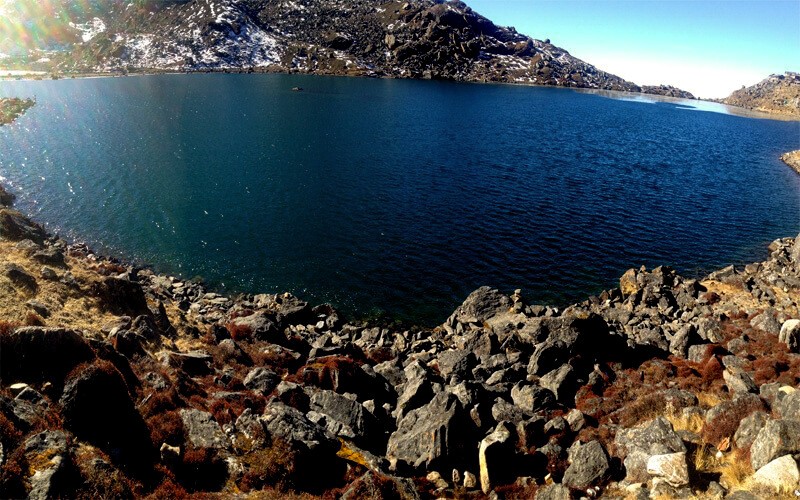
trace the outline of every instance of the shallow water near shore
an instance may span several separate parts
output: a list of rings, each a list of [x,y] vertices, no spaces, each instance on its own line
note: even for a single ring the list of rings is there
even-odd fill
[[[315,303],[327,301],[358,315],[382,313],[427,326],[441,322],[473,289],[486,284],[510,291],[520,287],[529,302],[565,304],[612,286],[627,267],[671,265],[687,276],[726,265],[763,259],[768,241],[800,232],[800,177],[778,159],[783,152],[800,148],[800,123],[753,119],[692,109],[675,102],[640,103],[559,89],[509,86],[277,75],[210,74],[48,81],[0,82],[0,94],[37,98],[37,105],[13,125],[0,128],[0,174],[18,197],[17,206],[62,236],[88,242],[99,251],[153,266],[157,271],[204,278],[210,285],[231,292],[291,291]]]

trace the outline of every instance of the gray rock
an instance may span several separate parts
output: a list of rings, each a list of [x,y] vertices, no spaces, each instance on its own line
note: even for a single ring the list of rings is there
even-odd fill
[[[758,387],[751,376],[743,370],[735,368],[726,368],[723,373],[723,377],[728,388],[731,392],[738,393],[758,393]]]
[[[321,390],[311,395],[310,404],[311,409],[318,412],[343,425],[346,429],[346,433],[334,433],[350,437],[361,446],[369,448],[374,444],[381,433],[381,426],[376,417],[367,411],[365,407],[356,401],[347,398],[332,391],[326,390]]]
[[[617,449],[624,458],[624,463],[627,473],[626,480],[630,482],[646,482],[649,478],[647,471],[647,460],[652,456],[673,453],[684,452],[688,451],[679,435],[675,433],[670,422],[663,416],[638,427],[629,429],[620,429],[616,435],[615,442]]]
[[[779,416],[783,419],[800,421],[800,390],[791,390],[776,399],[774,406]],[[783,391],[779,390],[778,395],[783,394]]]
[[[511,391],[511,396],[515,405],[519,407],[524,411],[528,413],[534,413],[551,408],[557,401],[553,392],[547,389],[533,385],[526,385],[516,384]]]
[[[389,382],[392,386],[396,388],[406,382],[406,378],[402,368],[402,365],[399,361],[399,357],[392,360],[377,364],[373,368],[376,373],[380,375]]]
[[[261,393],[263,395],[269,395],[277,386],[281,380],[279,376],[275,372],[263,367],[258,367],[251,370],[248,373],[243,382],[248,389]]]
[[[0,207],[11,207],[15,199],[15,195],[6,190],[1,184],[0,187]]]
[[[338,450],[338,443],[333,436],[327,433],[321,428],[313,423],[299,410],[276,401],[272,401],[266,407],[261,419],[271,436],[279,438],[294,447],[300,446],[313,451]]]
[[[774,310],[769,309],[755,317],[750,321],[750,325],[753,327],[774,335],[778,335],[782,326],[773,314]]]
[[[432,386],[430,382],[427,378],[416,378],[410,380],[403,386],[402,391],[397,401],[395,415],[399,421],[410,411],[420,407],[430,401],[434,394]]]
[[[419,494],[412,480],[407,478],[403,478],[387,475],[374,471],[367,471],[365,474],[349,485],[345,491],[341,495],[340,500],[355,500],[389,498],[396,498],[399,500],[420,500]]]
[[[609,457],[603,446],[597,441],[592,441],[583,445],[578,444],[570,450],[570,464],[564,474],[562,482],[565,486],[574,489],[584,490],[592,486],[601,484],[608,478],[610,471]]]
[[[565,364],[560,367],[542,376],[539,382],[540,386],[551,391],[559,402],[568,403],[574,398],[575,393],[580,385],[577,373],[573,367],[569,364]]]
[[[790,257],[796,267],[800,268],[800,234],[795,239],[794,243],[791,250]]]
[[[452,377],[457,380],[463,380],[470,377],[471,371],[477,364],[477,360],[475,356],[472,352],[464,350],[447,350],[438,355],[438,359],[440,374],[446,381]]]
[[[569,488],[561,484],[555,483],[546,486],[536,491],[535,500],[571,500],[572,497]]]
[[[750,447],[758,434],[767,422],[768,418],[767,413],[759,411],[750,414],[741,421],[734,435],[734,444],[739,448],[746,449]]]
[[[513,304],[511,299],[497,290],[485,286],[476,290],[469,295],[462,305],[458,307],[451,317],[448,319],[447,324],[451,324],[455,322],[467,324],[471,323],[480,324],[489,319],[499,314],[507,312]]]
[[[438,468],[446,471],[464,463],[474,451],[470,445],[475,432],[474,425],[468,413],[462,406],[457,397],[445,392],[436,395],[427,405],[411,411],[400,421],[397,430],[390,436],[387,447],[387,457],[393,465],[398,462],[402,462],[414,468]]]
[[[226,449],[229,445],[227,437],[219,425],[209,413],[194,409],[181,409],[180,414],[188,440],[195,448],[205,448]]]
[[[43,227],[29,219],[17,211],[3,207],[0,211],[0,237],[12,241],[19,241],[27,239],[33,241],[38,244],[42,245],[47,236]]]
[[[257,340],[272,342],[279,340],[282,336],[276,323],[270,315],[263,311],[258,311],[253,314],[248,316],[236,318],[230,322],[235,328],[246,329],[250,332],[253,338]]]
[[[686,458],[686,452],[677,452],[668,454],[656,455],[649,457],[646,465],[648,474],[662,479],[674,487],[682,487],[689,484],[689,477],[688,466]]]
[[[45,304],[41,302],[34,300],[28,300],[25,305],[32,310],[37,314],[43,318],[48,318],[51,314],[49,307]]]
[[[800,452],[800,421],[780,420],[769,420],[758,433],[750,449],[751,459],[751,464],[754,470],[758,470],[774,459],[784,455]]]
[[[30,294],[35,294],[38,289],[38,284],[36,278],[19,265],[11,263],[5,266],[3,273],[14,285],[15,287],[23,290]]]
[[[800,353],[800,319],[790,319],[785,321],[781,327],[779,335],[779,341],[785,343],[791,352],[796,353]]]
[[[103,308],[117,315],[127,315],[132,317],[136,317],[144,315],[149,317],[150,313],[144,293],[143,289],[139,283],[126,279],[114,277],[107,277],[103,281],[92,286],[92,294],[98,298]]]
[[[680,328],[670,341],[669,349],[672,354],[684,358],[687,356],[689,346],[700,342],[701,340],[697,334],[697,330],[695,326],[690,324]]]
[[[62,267],[66,266],[64,254],[62,250],[56,247],[46,247],[34,253],[32,257],[34,260],[42,264]]]
[[[61,490],[68,468],[68,461],[66,456],[68,452],[67,436],[61,431],[46,431],[30,437],[24,444],[25,454],[31,466],[32,475],[28,479],[31,488],[28,494],[28,499],[44,500],[59,497],[68,493]]]
[[[756,471],[752,477],[753,483],[766,487],[775,491],[796,492],[800,483],[800,471],[797,463],[791,455],[785,455],[771,461]]]
[[[500,423],[495,430],[480,442],[478,455],[479,461],[479,473],[482,492],[487,495],[496,485],[506,482],[510,476],[509,472],[514,460],[514,443],[512,437],[515,433],[510,425],[506,423]]]

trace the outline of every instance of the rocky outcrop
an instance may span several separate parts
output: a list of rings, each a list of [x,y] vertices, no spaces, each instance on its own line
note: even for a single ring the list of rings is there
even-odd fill
[[[726,104],[768,113],[780,114],[789,116],[800,117],[800,74],[793,72],[787,72],[782,75],[777,74],[771,75],[766,79],[749,87],[743,87],[721,101]]]
[[[35,101],[31,99],[9,98],[0,97],[0,126],[12,123],[26,112],[30,108],[34,106]],[[4,190],[0,189],[0,206],[10,206],[13,197],[9,198]]]
[[[617,287],[563,309],[526,303],[520,290],[508,295],[486,286],[473,292],[440,327],[405,330],[348,321],[330,306],[313,307],[288,293],[224,297],[193,283],[97,257],[83,245],[69,245],[45,234],[41,243],[0,237],[0,285],[13,292],[0,298],[5,314],[0,326],[0,497],[90,496],[92,491],[113,497],[140,492],[174,498],[188,492],[230,494],[260,490],[277,498],[292,490],[321,494],[335,490],[348,499],[376,495],[413,498],[495,495],[537,498],[616,495],[635,484],[637,494],[659,496],[722,495],[745,484],[762,497],[770,497],[771,481],[789,484],[795,478],[800,418],[800,355],[795,350],[800,288],[800,238],[782,238],[770,244],[767,260],[687,279],[668,267],[630,269]],[[725,463],[748,472],[750,482],[730,483]],[[45,272],[35,255],[43,251],[63,257]],[[46,326],[23,326],[30,319]],[[33,225],[20,214],[20,225]]]
[[[794,170],[800,174],[800,150],[799,150],[786,153],[781,156],[781,160]]]

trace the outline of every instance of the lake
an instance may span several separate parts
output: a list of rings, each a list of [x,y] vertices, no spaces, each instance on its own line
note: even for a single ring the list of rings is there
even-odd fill
[[[215,289],[230,292],[292,292],[314,303],[329,302],[356,316],[382,314],[429,326],[441,323],[474,288],[487,284],[507,292],[521,287],[528,302],[564,305],[617,285],[617,278],[629,267],[670,265],[689,276],[727,265],[763,259],[769,240],[800,233],[800,176],[779,161],[780,154],[800,147],[800,123],[747,118],[692,108],[692,103],[609,99],[599,95],[554,88],[304,76],[211,74],[45,81],[2,81],[0,95],[37,98],[37,105],[13,125],[0,128],[0,175],[18,196],[17,207],[67,239],[85,241],[96,250],[188,278],[200,276]]]

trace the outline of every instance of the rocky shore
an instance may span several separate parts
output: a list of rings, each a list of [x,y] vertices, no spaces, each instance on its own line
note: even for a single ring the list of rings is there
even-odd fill
[[[794,170],[800,174],[800,149],[795,151],[789,152],[781,156],[781,160]]]
[[[15,120],[36,103],[31,99],[9,98],[0,98],[0,126],[11,123]]]
[[[312,306],[290,294],[228,297],[208,292],[201,285],[125,265],[48,235],[42,227],[8,206],[14,199],[0,190],[0,446],[0,497],[180,498],[195,493],[266,498],[737,498],[794,498],[800,488],[800,310],[800,236],[770,243],[766,260],[739,268],[727,267],[700,279],[685,279],[668,267],[631,269],[622,276],[618,287],[564,308],[529,304],[519,290],[510,295],[485,287],[475,290],[441,326],[403,331],[349,322],[329,305]]]

